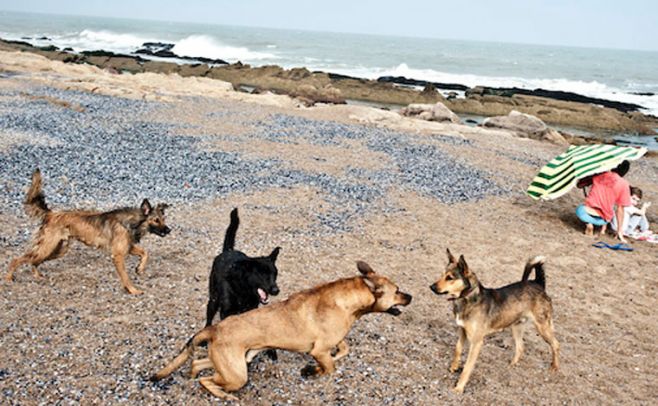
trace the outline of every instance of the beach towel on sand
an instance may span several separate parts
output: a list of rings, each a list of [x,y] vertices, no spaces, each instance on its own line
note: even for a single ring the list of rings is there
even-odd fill
[[[636,160],[640,158],[647,152],[646,148],[625,147],[603,144],[596,144],[592,145],[570,146],[567,151],[553,159],[539,171],[527,189],[527,194],[534,199],[553,200],[567,193],[575,186],[579,179],[608,171],[615,168],[625,160]]]

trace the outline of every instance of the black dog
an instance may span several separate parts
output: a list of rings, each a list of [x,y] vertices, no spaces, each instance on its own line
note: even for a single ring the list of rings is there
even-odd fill
[[[209,281],[209,301],[207,307],[207,318],[206,327],[212,324],[213,318],[219,309],[220,319],[257,308],[259,304],[267,304],[269,300],[269,295],[276,296],[280,292],[276,282],[278,272],[275,263],[281,247],[276,247],[269,256],[261,257],[249,257],[243,253],[234,249],[235,238],[239,223],[238,211],[236,207],[231,213],[231,220],[226,232],[222,253],[214,259]],[[268,355],[274,360],[276,359],[276,352],[268,351]]]

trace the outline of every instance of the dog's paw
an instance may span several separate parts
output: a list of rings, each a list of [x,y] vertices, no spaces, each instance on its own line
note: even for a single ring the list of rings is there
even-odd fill
[[[451,364],[449,368],[449,370],[451,373],[455,373],[461,371],[462,368],[461,368],[459,364]]]
[[[456,387],[452,388],[452,392],[458,394],[463,394],[464,390],[464,388],[463,387],[455,386]]]
[[[128,288],[128,293],[132,295],[140,295],[144,293],[145,292],[139,289],[133,288]]]
[[[318,366],[310,364],[308,364],[303,368],[301,369],[300,373],[303,378],[307,378],[312,377],[318,374],[320,370]]]
[[[274,350],[268,350],[267,349],[266,354],[270,360],[275,361],[279,360],[278,359],[277,352]]]

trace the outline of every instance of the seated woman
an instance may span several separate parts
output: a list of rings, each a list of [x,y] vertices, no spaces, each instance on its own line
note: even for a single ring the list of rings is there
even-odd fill
[[[585,235],[593,235],[594,230],[594,226],[601,226],[601,236],[606,233],[607,225],[616,214],[617,223],[619,227],[617,235],[622,242],[626,242],[623,232],[625,224],[624,221],[624,207],[632,205],[630,197],[630,185],[623,178],[630,168],[629,161],[625,161],[612,171],[599,174],[592,178],[592,187],[586,198],[585,202],[576,209],[576,215],[586,224]],[[617,209],[613,209],[616,205]]]

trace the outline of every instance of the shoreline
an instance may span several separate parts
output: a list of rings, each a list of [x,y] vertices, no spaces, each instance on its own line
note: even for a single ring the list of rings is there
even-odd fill
[[[168,43],[143,44],[150,46],[149,51],[126,55],[103,51],[89,51],[78,53],[62,50],[55,47],[36,47],[26,42],[0,40],[0,49],[36,53],[51,59],[76,64],[85,63],[116,72],[138,73],[149,72],[170,74],[175,73],[183,77],[195,76],[222,80],[231,83],[235,89],[257,93],[268,91],[278,94],[285,94],[302,100],[305,104],[326,103],[342,104],[349,100],[376,105],[395,105],[404,106],[415,103],[444,103],[449,109],[458,114],[488,117],[508,114],[513,110],[533,115],[550,125],[590,130],[599,138],[601,134],[610,133],[627,134],[633,136],[657,136],[658,118],[638,111],[639,105],[585,97],[571,92],[549,92],[538,89],[531,91],[526,89],[477,87],[473,88],[458,84],[443,84],[404,78],[381,77],[377,81],[318,71],[310,71],[303,67],[286,69],[273,65],[253,67],[241,63],[227,64],[220,60],[207,60],[203,63],[193,63],[200,58],[184,57],[185,63],[162,61],[163,57],[173,57]],[[443,96],[439,90],[463,92],[465,97]],[[604,103],[607,107],[591,103]]]

